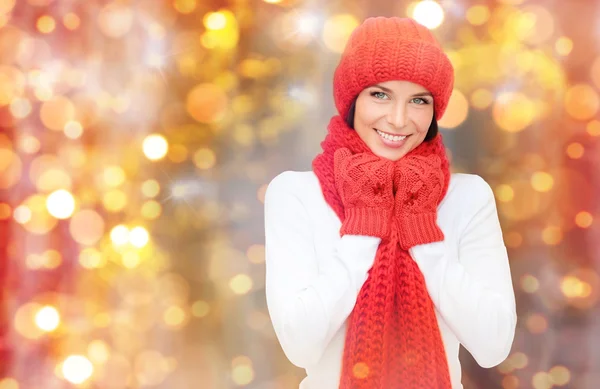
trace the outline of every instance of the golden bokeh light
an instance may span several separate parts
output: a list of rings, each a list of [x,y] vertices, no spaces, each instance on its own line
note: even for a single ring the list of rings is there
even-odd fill
[[[104,168],[103,175],[104,181],[108,187],[117,187],[124,183],[126,178],[124,170],[119,166],[109,166]]]
[[[576,120],[588,120],[593,118],[596,114],[600,106],[600,99],[597,92],[590,85],[584,84],[578,84],[569,88],[566,92],[564,102],[567,113]]]
[[[123,245],[129,242],[129,229],[124,225],[117,225],[111,230],[110,235],[111,239],[113,243],[114,244],[118,246]]]
[[[14,214],[16,220],[17,216],[21,217],[21,212],[24,212],[24,218],[20,221],[27,230],[32,233],[41,235],[49,232],[56,226],[58,219],[50,214],[47,207],[46,197],[39,195],[34,195],[29,197],[16,209]],[[60,211],[65,210],[59,205],[57,210]]]
[[[9,204],[4,203],[0,203],[0,220],[4,220],[9,219],[12,215],[12,210]]]
[[[556,226],[549,226],[544,228],[542,232],[542,239],[544,243],[550,246],[554,246],[559,244],[563,238],[563,232],[560,227]]]
[[[247,256],[251,263],[257,264],[261,264],[264,263],[265,259],[265,246],[260,244],[254,244],[249,247],[246,253]]]
[[[146,229],[141,226],[137,226],[132,229],[129,233],[129,242],[134,246],[140,248],[144,247],[149,241],[149,235]]]
[[[102,364],[109,360],[110,354],[110,349],[108,345],[105,341],[101,340],[94,340],[88,345],[87,352],[88,356],[91,362],[98,364]]]
[[[8,148],[0,146],[0,170],[3,174],[0,174],[0,189],[6,189],[10,188],[16,184],[21,177],[23,168],[21,160],[17,154],[12,150]]]
[[[74,121],[76,112],[75,107],[71,101],[71,100],[63,96],[55,96],[43,103],[40,109],[40,118],[43,124],[49,129],[57,131],[63,131],[65,127],[69,122]]]
[[[174,8],[180,13],[185,14],[189,14],[193,12],[196,8],[197,6],[197,0],[174,0]]]
[[[559,55],[564,56],[566,56],[570,54],[573,48],[573,42],[570,38],[562,36],[558,38],[555,44],[555,49]]]
[[[500,94],[493,104],[492,116],[497,125],[503,130],[509,132],[518,132],[522,131],[526,128],[533,122],[535,115],[535,105],[529,98],[522,93],[518,92],[506,92]]]
[[[533,334],[540,334],[546,331],[548,327],[548,325],[546,317],[540,314],[534,313],[529,315],[526,322],[527,329]]]
[[[553,367],[549,370],[549,374],[551,378],[553,385],[562,386],[567,385],[571,378],[571,374],[568,368],[564,366],[559,365]]]
[[[198,168],[202,170],[206,170],[211,168],[215,166],[216,160],[216,156],[213,150],[208,148],[200,148],[194,153],[193,158],[194,163]]]
[[[72,12],[69,12],[63,16],[63,23],[66,28],[70,30],[75,30],[80,26],[81,22],[81,21],[78,15]]]
[[[48,15],[43,15],[37,19],[37,23],[36,24],[37,28],[41,33],[48,34],[52,32],[56,28],[56,24],[55,19]]]
[[[489,20],[490,16],[490,12],[489,8],[485,5],[475,5],[467,9],[466,15],[466,19],[472,24],[477,26],[485,24]]]
[[[504,389],[518,389],[520,384],[519,378],[513,375],[507,375],[502,378],[502,383],[501,381],[502,387]]]
[[[553,384],[551,376],[546,372],[541,371],[534,374],[532,380],[532,384],[534,389],[551,389],[553,386]]]
[[[233,367],[231,375],[232,379],[236,385],[242,386],[250,384],[254,379],[254,371],[251,364],[241,363]]]
[[[185,312],[181,307],[177,306],[170,306],[164,313],[163,318],[166,324],[171,327],[180,327],[186,320],[187,316]]]
[[[70,192],[61,189],[53,192],[47,197],[46,204],[49,213],[53,216],[58,219],[66,219],[70,217],[73,213],[75,209],[76,204],[73,196]]]
[[[71,139],[78,139],[83,133],[83,129],[82,124],[76,121],[70,121],[65,124],[65,125],[63,130],[65,135],[66,136]]]
[[[79,255],[79,262],[81,266],[85,268],[90,269],[100,268],[106,265],[107,261],[105,257],[97,249],[89,247],[91,248],[86,248],[81,251]]]
[[[471,104],[475,110],[476,109],[480,110],[487,109],[491,105],[494,99],[493,93],[486,89],[479,88],[472,93],[470,97]]]
[[[567,147],[566,152],[569,157],[573,159],[580,159],[584,154],[585,150],[582,144],[577,142],[571,142]]]
[[[158,182],[153,179],[145,181],[142,185],[142,192],[145,196],[150,198],[155,197],[157,196],[160,190],[160,186]]]
[[[576,214],[575,221],[576,225],[581,228],[589,228],[592,224],[594,219],[591,213],[590,213],[586,211],[581,211]]]
[[[92,375],[94,371],[92,363],[85,356],[79,355],[72,355],[67,357],[62,364],[62,373],[65,379],[70,382],[74,384],[81,384],[88,380]]]
[[[435,29],[441,25],[444,19],[444,11],[440,4],[433,0],[420,0],[414,7],[410,13],[410,16],[418,22],[423,25],[430,29]]]
[[[586,129],[588,134],[592,136],[596,137],[600,136],[600,121],[596,120],[592,120],[587,124]]]
[[[350,14],[339,14],[332,16],[325,21],[322,36],[323,43],[330,50],[337,53],[342,53],[349,37],[353,30],[357,27],[359,23],[356,17]]]
[[[220,87],[214,84],[208,83],[204,83],[196,86],[188,93],[186,101],[186,109],[189,115],[198,122],[208,124],[216,122],[224,118],[228,105],[228,98],[224,90]]]
[[[501,184],[496,188],[495,193],[497,200],[503,202],[507,202],[511,201],[514,197],[514,191],[510,185],[505,184]]]
[[[550,173],[544,172],[535,172],[531,178],[531,184],[534,189],[539,192],[547,192],[551,190],[554,184],[554,179]]]
[[[152,220],[156,219],[161,215],[162,211],[162,207],[160,203],[156,201],[152,200],[151,200],[144,202],[141,209],[141,214],[145,219]]]
[[[528,293],[534,293],[538,291],[540,285],[538,279],[534,276],[528,274],[521,277],[521,286],[524,291]]]
[[[17,380],[13,378],[7,377],[5,378],[0,379],[0,389],[19,389],[19,384]],[[0,2],[0,6],[2,4],[1,0]]]
[[[164,158],[168,151],[168,143],[164,136],[157,134],[153,134],[146,137],[143,141],[143,151],[145,156],[149,159],[155,161]]]
[[[36,302],[31,302],[22,305],[18,308],[14,316],[14,327],[20,335],[28,339],[34,340],[39,338],[45,334],[45,331],[36,325],[35,320],[36,314],[44,307]]]
[[[121,190],[115,189],[107,192],[105,194],[102,198],[102,202],[105,209],[110,212],[115,213],[119,212],[125,208],[128,202],[127,194]]]
[[[41,329],[46,332],[51,332],[55,330],[60,323],[60,315],[56,308],[52,306],[44,306],[36,313],[35,318],[35,322],[37,326]]]
[[[239,295],[243,295],[248,293],[252,289],[253,285],[253,281],[248,275],[244,274],[239,274],[230,279],[229,286],[234,293]]]
[[[100,10],[97,21],[100,29],[106,36],[113,38],[119,38],[124,36],[131,30],[134,19],[134,11],[125,4],[127,3],[114,2],[110,2]]]
[[[210,306],[206,301],[198,300],[193,303],[191,308],[192,310],[192,315],[199,318],[202,318],[206,316],[210,313]]]
[[[95,244],[104,236],[105,228],[105,224],[102,216],[95,211],[90,209],[77,211],[70,220],[69,230],[74,240],[80,244],[90,246]]]
[[[457,89],[454,89],[452,93],[446,110],[444,115],[438,123],[440,127],[446,128],[448,129],[455,128],[462,124],[466,119],[468,115],[469,109],[469,103],[463,93]]]

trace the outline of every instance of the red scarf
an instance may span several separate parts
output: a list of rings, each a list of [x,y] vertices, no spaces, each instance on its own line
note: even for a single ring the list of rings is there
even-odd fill
[[[398,226],[393,222],[389,238],[382,240],[378,248],[373,267],[369,271],[369,276],[359,293],[355,307],[350,315],[346,334],[340,385],[340,389],[451,389],[447,360],[433,305],[427,290],[423,276],[409,252],[401,248],[398,239]],[[319,180],[325,199],[343,222],[345,208],[335,187],[333,154],[336,150],[343,147],[348,148],[353,153],[370,153],[369,149],[354,130],[350,129],[339,116],[334,116],[328,127],[328,134],[321,144],[323,151],[313,160],[313,169]],[[437,154],[442,162],[441,166],[445,179],[441,199],[446,194],[450,176],[449,165],[441,135],[439,133],[434,139],[424,142],[407,155],[427,156],[431,154]],[[403,163],[401,159],[394,163],[396,167]]]

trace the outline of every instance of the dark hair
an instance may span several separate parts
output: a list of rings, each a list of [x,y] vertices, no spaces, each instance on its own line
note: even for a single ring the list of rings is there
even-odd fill
[[[424,141],[428,141],[432,139],[437,135],[439,130],[437,121],[435,117],[435,111],[433,117],[433,118],[425,138],[424,137]],[[345,119],[346,124],[351,128],[354,129],[354,120],[355,112],[356,98],[352,103],[348,112]]]

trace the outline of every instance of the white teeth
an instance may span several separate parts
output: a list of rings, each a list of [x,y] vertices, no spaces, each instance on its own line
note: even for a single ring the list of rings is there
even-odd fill
[[[406,136],[393,136],[386,133],[384,133],[378,130],[375,131],[382,137],[388,140],[395,141],[395,142],[400,141],[406,138]]]

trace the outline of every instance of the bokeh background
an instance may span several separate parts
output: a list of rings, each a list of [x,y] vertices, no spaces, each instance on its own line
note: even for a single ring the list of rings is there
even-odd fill
[[[411,16],[432,29],[446,49],[456,69],[456,84],[447,113],[440,123],[455,171],[481,174],[494,189],[511,265],[519,315],[515,342],[509,358],[497,368],[481,369],[463,349],[464,389],[568,388],[595,389],[600,385],[599,173],[600,3],[596,1],[474,0],[417,1],[359,0],[330,1],[288,0],[0,0],[0,389],[67,388],[212,388],[295,389],[304,373],[287,362],[274,335],[265,304],[264,277],[263,195],[268,182],[283,170],[308,170],[334,110],[331,87],[333,71],[350,31],[367,16]]]

